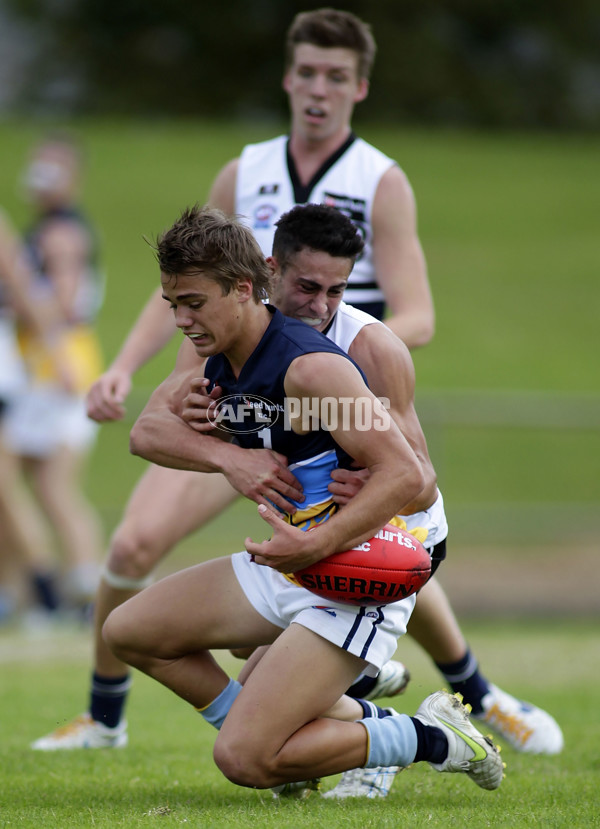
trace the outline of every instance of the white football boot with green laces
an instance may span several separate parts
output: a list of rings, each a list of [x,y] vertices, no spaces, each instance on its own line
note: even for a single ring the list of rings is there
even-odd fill
[[[499,750],[490,738],[482,736],[469,719],[469,707],[463,705],[460,695],[452,695],[445,691],[439,691],[426,698],[419,707],[415,715],[423,724],[440,728],[448,740],[448,755],[442,763],[429,763],[438,772],[464,773],[480,787],[489,790],[497,789],[501,784],[504,774],[504,764],[501,759]]]

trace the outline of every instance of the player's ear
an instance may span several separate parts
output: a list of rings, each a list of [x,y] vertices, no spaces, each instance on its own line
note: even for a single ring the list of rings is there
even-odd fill
[[[279,271],[279,264],[277,260],[274,256],[268,256],[265,260],[270,272],[271,276],[275,276]]]
[[[290,76],[289,72],[286,72],[283,77],[282,82],[282,87],[286,93],[290,94]]]
[[[245,302],[249,300],[253,297],[253,282],[249,279],[240,279],[236,285],[236,291],[239,302]]]
[[[354,98],[354,102],[357,103],[365,100],[368,95],[369,89],[369,83],[368,79],[364,78],[360,78],[358,84],[357,91]]]

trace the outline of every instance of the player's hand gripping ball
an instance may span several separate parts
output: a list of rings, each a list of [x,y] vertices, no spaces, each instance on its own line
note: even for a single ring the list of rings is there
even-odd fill
[[[351,550],[334,554],[294,573],[291,578],[298,584],[324,599],[356,605],[384,605],[406,598],[421,588],[429,578],[431,571],[431,559],[423,545],[410,532],[388,523],[374,536]]]

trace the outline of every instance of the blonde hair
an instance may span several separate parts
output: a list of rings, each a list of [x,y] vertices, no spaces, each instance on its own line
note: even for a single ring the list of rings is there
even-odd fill
[[[260,248],[250,230],[234,218],[228,217],[220,209],[196,205],[185,209],[173,225],[159,236],[155,249],[161,271],[168,276],[201,273],[219,284],[224,295],[228,295],[239,281],[247,279],[253,284],[253,299],[258,302],[268,298],[270,284],[270,272]]]

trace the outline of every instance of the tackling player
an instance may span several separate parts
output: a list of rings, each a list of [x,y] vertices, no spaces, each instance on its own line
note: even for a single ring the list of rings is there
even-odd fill
[[[503,765],[496,748],[473,727],[459,699],[441,691],[425,699],[414,717],[401,715],[347,722],[326,716],[359,672],[377,673],[392,656],[414,605],[414,596],[384,607],[359,608],[329,601],[326,608],[314,606],[314,595],[288,580],[284,575],[366,540],[406,505],[429,506],[428,473],[406,436],[383,410],[346,354],[312,328],[289,318],[262,302],[269,276],[252,233],[218,211],[192,208],[160,237],[157,248],[164,296],[174,311],[176,323],[193,345],[208,380],[248,408],[247,400],[262,399],[283,410],[290,397],[312,407],[326,399],[336,411],[337,422],[307,430],[297,421],[280,418],[267,429],[272,447],[300,466],[307,506],[328,486],[329,471],[319,469],[323,459],[334,455],[342,465],[349,457],[370,472],[363,486],[342,510],[330,512],[311,532],[304,532],[261,503],[258,510],[273,532],[269,541],[258,543],[246,538],[245,552],[212,560],[162,580],[115,609],[106,620],[102,633],[117,657],[153,677],[190,703],[219,731],[213,752],[217,765],[232,783],[257,788],[277,787],[358,767],[403,766],[426,759],[437,771],[466,773],[480,788],[495,789],[502,783]],[[246,429],[245,417],[232,419],[238,445],[192,431],[177,414],[186,397],[186,383],[176,376],[170,384],[170,409],[162,421],[169,426],[156,431],[154,417],[141,433],[178,467],[225,472],[261,439],[255,428]],[[243,687],[225,674],[209,651],[214,648],[251,647],[271,644]],[[386,421],[384,430],[362,430],[355,417],[360,402]],[[355,258],[341,256],[331,261],[347,279]],[[350,399],[350,417],[343,417],[341,402]],[[140,439],[134,427],[131,440],[136,449]]]

